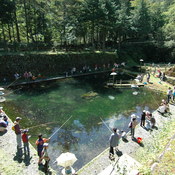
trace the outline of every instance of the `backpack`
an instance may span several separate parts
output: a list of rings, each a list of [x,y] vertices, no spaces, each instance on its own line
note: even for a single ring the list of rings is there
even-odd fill
[[[13,131],[15,131],[15,125],[13,125],[12,128]]]

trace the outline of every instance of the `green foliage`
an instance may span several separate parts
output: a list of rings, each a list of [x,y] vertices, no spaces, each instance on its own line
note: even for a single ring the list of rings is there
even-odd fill
[[[93,69],[95,68],[95,64],[97,64],[102,67],[103,64],[114,63],[116,60],[116,56],[114,53],[110,54],[100,53],[89,53],[79,54],[77,53],[73,54],[69,53],[70,54],[51,55],[47,55],[43,54],[38,55],[32,54],[34,55],[17,55],[1,56],[0,59],[0,64],[1,70],[0,79],[4,78],[5,77],[9,80],[13,80],[14,78],[13,73],[18,72],[22,77],[25,71],[30,71],[36,76],[40,73],[43,77],[57,76],[61,74],[64,74],[65,71],[70,71],[74,66],[78,69],[82,70],[82,66],[88,65]],[[6,66],[2,66],[5,62]]]
[[[158,43],[157,46],[161,48],[163,41],[165,41],[165,47],[173,48],[175,46],[172,42],[175,37],[174,30],[175,22],[174,24],[175,0],[169,0],[165,1],[159,0],[135,0],[133,1],[127,0],[56,0],[48,1],[40,0],[1,0],[0,13],[0,46],[7,50],[11,49],[15,51],[19,50],[23,50],[23,45],[27,45],[24,50],[39,50],[50,49],[53,47],[57,50],[81,50],[85,49],[94,50],[103,50],[101,51],[109,50],[120,49],[122,44],[128,43],[128,40],[132,42],[147,41],[153,41]],[[175,54],[169,54],[172,58]],[[57,45],[53,45],[56,41]]]

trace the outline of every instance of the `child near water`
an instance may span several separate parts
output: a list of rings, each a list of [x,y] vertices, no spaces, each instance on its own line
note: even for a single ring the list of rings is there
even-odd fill
[[[29,141],[28,143],[30,136],[28,136],[28,131],[26,128],[24,131],[23,129],[22,138],[22,139],[24,147],[24,152],[25,156],[27,153],[29,155],[30,154],[29,145]]]

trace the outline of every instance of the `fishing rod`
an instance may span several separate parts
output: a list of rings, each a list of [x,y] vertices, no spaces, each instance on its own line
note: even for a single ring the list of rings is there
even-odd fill
[[[13,84],[22,77],[19,77],[19,78],[15,80],[7,86],[5,87],[8,88],[11,86],[13,85],[11,84]]]
[[[72,114],[61,126],[61,127],[56,130],[48,139],[50,140],[62,127],[72,118]]]
[[[100,118],[103,123],[108,129],[111,133],[113,133],[110,128],[109,128],[101,117]]]
[[[46,126],[44,125],[59,123],[57,122],[49,122],[40,124],[34,126],[28,127],[28,129],[35,128],[39,126]]]
[[[18,90],[22,89],[23,88],[19,88],[15,90],[12,90],[12,92],[10,92],[4,95],[5,96],[7,96],[13,93]]]

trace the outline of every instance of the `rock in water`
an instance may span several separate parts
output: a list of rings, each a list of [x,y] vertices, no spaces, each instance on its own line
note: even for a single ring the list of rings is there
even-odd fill
[[[113,96],[109,96],[107,97],[111,100],[114,100],[116,98]]]
[[[132,95],[138,95],[138,92],[136,91],[132,93],[134,94]]]

